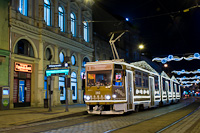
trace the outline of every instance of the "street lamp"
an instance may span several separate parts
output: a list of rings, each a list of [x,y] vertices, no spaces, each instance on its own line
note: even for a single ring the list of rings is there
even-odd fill
[[[164,67],[167,68],[168,66],[168,64],[164,64]]]
[[[142,44],[140,44],[139,47],[140,50],[144,49],[144,45]]]
[[[141,55],[142,57],[141,50],[144,49],[144,46],[145,45],[141,44],[138,46],[139,50],[139,56],[141,61]]]

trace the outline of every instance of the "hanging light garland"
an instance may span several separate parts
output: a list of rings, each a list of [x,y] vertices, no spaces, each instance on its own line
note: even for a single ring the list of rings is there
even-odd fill
[[[189,87],[193,85],[194,84],[188,84],[184,85],[179,85],[185,87]]]
[[[192,81],[182,81],[181,84],[188,84],[188,83],[192,84],[196,84],[200,83],[200,81],[194,80]]]
[[[196,76],[190,77],[185,77],[187,76],[180,77],[175,78],[179,80],[182,80],[180,81],[185,80],[198,79],[200,79],[200,76],[194,75]]]
[[[181,57],[170,55],[168,55],[168,57],[161,58],[157,57],[152,59],[152,61],[155,61],[160,62],[164,64],[170,61],[180,61],[184,59],[188,61],[195,59],[199,59],[200,61],[200,54],[198,53],[194,53],[194,54],[187,57]]]
[[[195,74],[200,73],[200,69],[198,69],[194,71],[185,71],[184,69],[180,71],[177,71],[175,70],[171,72],[174,73],[178,75],[185,74]]]

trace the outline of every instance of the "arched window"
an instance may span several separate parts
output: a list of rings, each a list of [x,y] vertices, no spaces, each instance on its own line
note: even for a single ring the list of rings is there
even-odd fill
[[[28,14],[28,10],[27,5],[28,7],[28,1],[26,0],[19,0],[19,12],[24,15],[27,16]]]
[[[62,52],[60,52],[59,57],[61,63],[65,62],[64,61],[64,53]]]
[[[73,36],[76,36],[76,17],[74,13],[72,13],[70,14],[71,20],[71,31]]]
[[[88,22],[85,21],[84,24],[84,40],[87,42],[89,42],[89,33],[88,26]]]
[[[26,40],[24,39],[20,40],[19,40],[16,45],[15,48],[14,53],[16,54],[23,55],[27,56],[34,57],[34,53],[32,45]]]
[[[71,62],[73,66],[76,64],[76,59],[74,55],[72,55],[71,58]]]
[[[84,68],[85,66],[85,64],[90,61],[89,60],[86,56],[83,60],[82,65]]]
[[[51,5],[49,0],[44,0],[44,19],[48,26],[52,25],[51,24]]]
[[[59,16],[58,20],[59,26],[62,32],[64,32],[64,11],[62,7],[61,6],[58,8]]]

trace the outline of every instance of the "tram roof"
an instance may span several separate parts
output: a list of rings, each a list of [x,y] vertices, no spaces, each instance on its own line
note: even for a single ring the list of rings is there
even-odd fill
[[[134,62],[129,64],[129,63],[124,62],[124,60],[122,59],[118,59],[120,60],[107,60],[101,61],[89,62],[88,61],[86,65],[90,65],[103,64],[111,64],[109,63],[116,64],[120,64],[132,67],[145,72],[155,74],[153,75],[158,75],[160,74],[147,63],[148,62],[142,61]]]

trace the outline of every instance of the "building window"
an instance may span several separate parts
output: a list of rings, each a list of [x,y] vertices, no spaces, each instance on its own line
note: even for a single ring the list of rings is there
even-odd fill
[[[19,0],[19,12],[24,15],[27,16],[28,14],[28,9],[27,8],[28,4],[27,0]]]
[[[72,13],[70,14],[71,20],[71,31],[73,36],[75,37],[76,35],[76,17],[74,13]]]
[[[51,5],[49,0],[44,0],[44,19],[48,26],[52,25],[51,24]]]
[[[15,47],[15,49],[14,53],[16,54],[23,55],[27,56],[34,57],[33,47],[32,46],[27,40],[23,39],[19,41],[18,41]]]
[[[84,68],[85,66],[85,64],[90,61],[89,60],[86,56],[83,60],[82,65]]]
[[[59,83],[60,97],[60,101],[66,100],[65,99],[66,95],[65,88],[65,77],[61,76],[59,78]]]
[[[50,48],[47,48],[45,54],[46,54],[46,58],[47,60],[51,60],[52,58],[52,56]]]
[[[64,11],[62,7],[60,6],[58,9],[59,14],[58,23],[59,21],[59,26],[62,32],[64,32]]]
[[[87,42],[89,42],[89,35],[88,24],[85,20],[84,25],[84,40]]]
[[[71,90],[73,90],[72,97],[72,101],[73,99],[75,103],[77,99],[77,76],[75,72],[72,72],[71,77]]]
[[[76,64],[76,60],[74,55],[71,56],[71,61],[72,65],[75,65]]]
[[[60,52],[59,57],[61,63],[65,62],[64,61],[64,53],[62,52]]]

